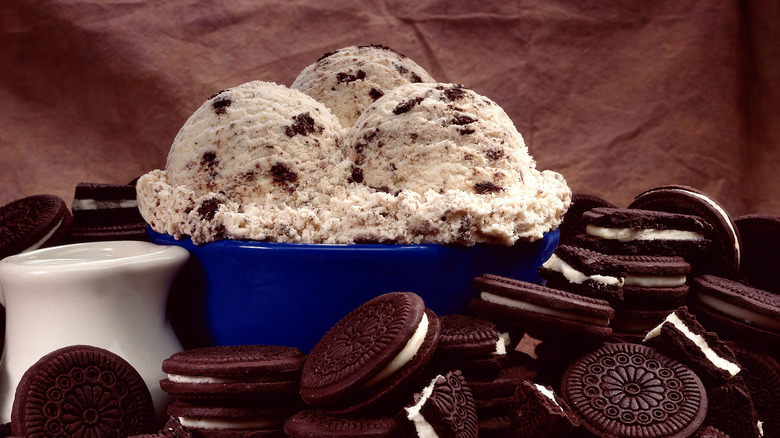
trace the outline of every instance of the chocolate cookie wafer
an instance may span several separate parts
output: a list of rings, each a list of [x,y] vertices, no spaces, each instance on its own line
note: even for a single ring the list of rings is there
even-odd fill
[[[73,225],[68,241],[72,243],[107,240],[146,240],[146,222],[141,215],[137,205],[135,184],[119,184],[82,182],[76,186],[72,205]]]
[[[22,198],[0,207],[0,259],[16,254],[60,243],[69,232],[72,222],[72,216],[65,202],[60,198],[54,195],[43,194]]]
[[[610,335],[609,322],[615,312],[608,302],[501,276],[486,274],[473,280],[473,287],[480,292],[479,298],[470,300],[470,308],[478,316],[495,321],[529,334],[539,339],[544,339],[552,336],[597,337]]]
[[[626,274],[625,268],[607,255],[576,246],[560,245],[546,262],[538,269],[539,275],[547,281],[546,285],[552,288],[564,290],[586,296],[606,300],[611,303],[622,301],[623,297],[622,288]]]
[[[580,425],[598,437],[631,437],[640,436],[650,438],[658,437],[679,438],[690,436],[703,424],[707,412],[708,400],[704,386],[698,376],[679,362],[643,345],[628,343],[607,344],[572,363],[563,377],[561,387],[562,396],[580,421]]]
[[[698,216],[646,210],[635,208],[618,209],[612,208],[594,208],[583,214],[582,219],[586,224],[587,239],[577,239],[577,245],[584,246],[597,251],[610,254],[633,254],[679,256],[689,259],[697,258],[711,243],[707,237],[710,233],[711,227],[707,222]]]
[[[511,416],[512,437],[523,438],[542,438],[550,436],[565,436],[571,433],[571,429],[579,425],[579,420],[571,411],[567,403],[556,394],[551,387],[542,385],[526,380],[516,386],[514,401],[515,408]]]
[[[705,424],[727,433],[730,437],[741,438],[765,436],[759,432],[759,418],[747,389],[741,376],[739,376],[709,391],[709,406]]]
[[[691,295],[690,306],[691,310],[702,323],[710,327],[725,339],[756,341],[761,340],[772,345],[780,344],[780,295],[754,288],[733,280],[709,275],[704,275],[694,279],[691,284]]]
[[[602,207],[617,208],[614,204],[595,195],[582,193],[573,193],[570,206],[564,215],[561,223],[559,227],[560,233],[560,245],[566,245],[572,243],[575,236],[585,233],[586,224],[581,219],[582,214],[593,208]]]
[[[668,315],[662,323],[647,333],[643,342],[676,359],[693,369],[700,377],[721,383],[729,380],[741,372],[741,367],[733,351],[724,342],[720,340],[716,333],[707,331],[688,311],[687,307],[681,307]]]
[[[284,425],[284,431],[289,437],[296,438],[347,438],[351,437],[368,438],[399,438],[403,436],[395,418],[391,417],[375,417],[343,416],[316,409],[306,409],[298,412],[287,419]]]
[[[75,436],[110,437],[149,433],[155,430],[155,413],[150,392],[140,375],[128,362],[112,352],[94,346],[76,345],[56,350],[42,357],[26,371],[17,387],[12,408],[12,428],[15,435],[27,437]]]
[[[221,400],[227,400],[234,402],[239,400],[270,401],[276,403],[287,402],[291,404],[298,399],[297,393],[300,385],[300,374],[306,356],[297,348],[281,346],[261,345],[239,345],[237,346],[219,346],[199,348],[176,353],[162,362],[162,370],[168,376],[159,383],[162,389],[179,400],[214,403]]]
[[[750,395],[759,418],[763,422],[762,426],[765,437],[780,436],[780,362],[762,350],[760,346],[746,344],[727,340],[727,345],[731,348],[742,367],[740,374]]]
[[[406,431],[405,435],[412,437],[425,437],[436,436],[440,438],[477,438],[478,429],[477,412],[469,386],[461,373],[456,370],[437,376],[421,391],[415,394],[413,402],[406,406],[399,416],[399,422]]]
[[[300,390],[303,400],[310,405],[334,412],[351,412],[383,402],[393,404],[397,402],[396,397],[403,392],[412,381],[423,372],[435,349],[439,339],[440,325],[438,317],[424,305],[422,298],[411,292],[393,292],[375,297],[351,312],[330,329],[312,349],[303,366]]]
[[[710,226],[704,232],[705,238],[711,242],[709,247],[701,257],[690,259],[694,275],[710,274],[734,279],[740,268],[742,248],[740,234],[732,218],[725,208],[711,196],[699,190],[692,187],[678,185],[668,185],[652,188],[640,194],[629,204],[629,208],[643,209],[698,216],[707,222]]]

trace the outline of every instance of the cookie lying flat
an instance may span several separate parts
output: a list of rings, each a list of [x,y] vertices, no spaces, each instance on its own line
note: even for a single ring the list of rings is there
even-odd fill
[[[547,286],[553,288],[608,301],[612,303],[623,300],[623,294],[622,289],[626,274],[625,268],[608,255],[576,246],[560,245],[551,256],[538,270],[539,275],[547,281]]]
[[[722,382],[727,381],[735,376],[741,371],[741,367],[733,351],[722,341],[718,337],[716,333],[705,330],[693,315],[689,314],[687,307],[681,307],[668,315],[663,322],[648,333],[643,341],[647,344],[691,367],[700,376],[708,376],[715,381]]]
[[[69,209],[62,199],[53,195],[35,195],[17,200],[0,207],[0,259],[19,253],[57,244],[62,241],[69,231],[72,223],[72,217]]]
[[[741,250],[741,239],[737,228],[727,210],[711,196],[697,189],[688,186],[668,185],[650,189],[640,194],[629,204],[629,208],[634,208],[660,211],[698,216],[705,220],[711,227],[705,231],[705,237],[712,242],[709,248],[700,260],[691,261],[695,275],[710,274],[731,278],[735,277],[740,268]]]
[[[586,245],[590,243],[596,246],[591,249],[610,254],[641,254],[648,255],[681,256],[687,258],[696,257],[710,245],[710,240],[706,237],[711,229],[710,225],[698,216],[645,210],[634,208],[621,209],[609,208],[595,208],[583,214],[582,220],[586,224],[586,234],[594,239],[581,242]]]
[[[124,436],[152,432],[155,424],[155,414],[150,392],[140,375],[128,362],[112,352],[92,346],[76,345],[55,350],[40,359],[26,371],[17,387],[11,414],[14,435],[27,437],[80,436],[107,437]]]
[[[691,310],[702,323],[712,328],[721,336],[728,339],[761,340],[776,345],[780,340],[780,296],[764,290],[754,288],[732,280],[709,275],[704,275],[694,279],[691,284]]]
[[[562,396],[580,421],[580,425],[598,437],[631,437],[640,436],[650,438],[658,437],[679,438],[690,436],[704,423],[708,404],[706,391],[701,381],[695,373],[677,361],[661,354],[654,349],[638,344],[618,343],[608,344],[578,359],[567,370],[562,380],[561,387]]]
[[[601,198],[594,195],[581,193],[573,193],[571,199],[571,203],[569,208],[564,215],[563,219],[559,227],[560,233],[560,244],[565,245],[573,242],[573,238],[578,235],[585,233],[586,224],[581,221],[581,215],[592,208],[603,207],[615,208],[615,205]]]
[[[776,250],[780,245],[780,216],[765,214],[750,214],[739,217],[734,221],[741,239],[742,247],[742,255],[739,273],[740,277],[745,278],[749,284],[757,288],[767,290],[780,295],[780,279],[776,272],[777,255]]]
[[[329,330],[313,348],[304,364],[300,388],[300,393],[304,401],[310,405],[334,412],[351,412],[382,401],[389,401],[391,397],[403,391],[408,384],[424,370],[436,347],[440,332],[440,323],[438,317],[424,305],[422,298],[411,292],[393,292],[375,297],[351,312]]]
[[[481,292],[479,298],[470,300],[470,309],[479,316],[518,328],[539,339],[543,339],[561,333],[577,336],[607,336],[612,333],[608,325],[615,312],[607,301],[596,299],[509,278],[490,274],[486,274],[473,280],[473,287]]]
[[[399,415],[399,421],[406,430],[406,436],[415,437],[464,438],[477,437],[478,426],[476,409],[470,389],[462,375],[459,371],[453,371],[445,374],[436,376],[422,391],[414,395],[414,401],[405,407]]]
[[[551,387],[537,384],[527,380],[522,382],[516,387],[514,401],[515,408],[511,420],[512,437],[521,438],[541,438],[549,436],[566,436],[571,428],[579,425],[579,420],[572,413],[566,402],[555,394]]]
[[[625,277],[622,289],[623,293],[623,304],[636,308],[675,308],[683,303],[688,293],[689,289],[686,284],[691,268],[689,263],[683,257],[669,256],[635,255],[617,255],[612,257],[625,271]]]
[[[306,356],[299,350],[292,347],[261,345],[240,345],[207,347],[175,353],[163,362],[162,369],[168,376],[160,382],[161,389],[178,399],[194,401],[229,399],[234,401],[242,399],[288,401],[297,396],[297,392],[300,384],[300,374]]]
[[[284,432],[291,438],[340,438],[344,437],[377,438],[398,438],[402,436],[395,418],[385,417],[370,417],[340,416],[320,410],[308,409],[297,412],[285,421]]]

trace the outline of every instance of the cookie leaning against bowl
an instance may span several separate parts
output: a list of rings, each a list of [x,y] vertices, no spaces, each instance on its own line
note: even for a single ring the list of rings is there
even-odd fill
[[[691,310],[702,323],[716,332],[725,339],[766,342],[770,345],[780,345],[780,295],[754,288],[733,280],[709,275],[704,275],[694,279],[691,284]]]
[[[72,223],[72,216],[70,210],[62,199],[54,195],[43,194],[22,198],[0,207],[0,259],[12,255],[46,246],[50,246],[61,242],[68,233]]]
[[[477,315],[526,332],[539,339],[565,334],[569,337],[605,337],[611,335],[611,329],[607,326],[614,315],[614,310],[607,301],[588,297],[523,281],[490,274],[486,274],[474,279],[473,287],[480,292],[479,298],[470,300],[470,308]]]
[[[696,374],[679,362],[661,354],[655,349],[632,343],[617,343],[605,345],[573,362],[564,374],[561,385],[562,396],[579,420],[581,426],[598,437],[612,437],[681,438],[690,436],[704,423],[708,405],[707,393],[703,384]]]
[[[139,373],[126,361],[112,352],[94,346],[76,345],[56,350],[42,357],[26,371],[17,387],[11,414],[14,435],[28,437],[73,436],[90,436],[99,438],[131,435],[153,432],[155,424],[155,413],[150,392]]]
[[[353,412],[374,405],[404,403],[396,398],[417,377],[423,372],[437,345],[440,332],[440,321],[433,311],[426,308],[421,297],[411,292],[391,292],[371,299],[348,314],[330,329],[312,349],[303,366],[300,389],[303,400],[310,405],[338,413]]]
[[[735,278],[740,267],[741,253],[741,240],[738,229],[727,210],[711,196],[697,189],[691,187],[678,185],[668,185],[650,189],[640,194],[629,204],[629,208],[644,209],[699,216],[703,218],[712,228],[705,232],[705,237],[712,242],[709,248],[700,261],[692,261],[694,275],[711,274],[729,278]]]

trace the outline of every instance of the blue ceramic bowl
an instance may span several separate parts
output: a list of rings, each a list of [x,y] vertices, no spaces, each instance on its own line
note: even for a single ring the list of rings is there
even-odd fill
[[[199,246],[188,240],[178,240],[148,229],[152,242],[162,245],[179,245],[190,251],[192,257],[173,286],[169,302],[169,317],[184,346],[190,348],[212,345],[267,344],[294,346],[307,353],[331,327],[352,310],[375,296],[392,291],[416,292],[437,315],[467,312],[469,300],[476,294],[471,285],[474,278],[487,272],[538,283],[537,268],[552,254],[558,243],[559,233],[556,229],[533,243],[521,242],[511,247],[484,245],[465,247],[437,245],[360,244],[348,245],[302,244],[223,240]]]

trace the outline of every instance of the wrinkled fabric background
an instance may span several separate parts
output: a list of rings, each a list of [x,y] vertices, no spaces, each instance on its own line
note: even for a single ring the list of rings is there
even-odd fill
[[[4,0],[0,9],[0,204],[37,193],[55,193],[70,203],[78,182],[126,183],[149,170],[164,167],[168,149],[181,124],[214,92],[255,79],[290,85],[299,71],[326,52],[354,44],[385,44],[414,59],[440,81],[459,82],[498,102],[516,122],[540,168],[562,172],[574,192],[593,193],[624,207],[639,192],[664,183],[694,186],[716,197],[735,216],[755,212],[780,213],[780,4],[774,0],[622,0],[485,0],[477,2],[463,0],[223,1],[60,0],[56,1]]]

